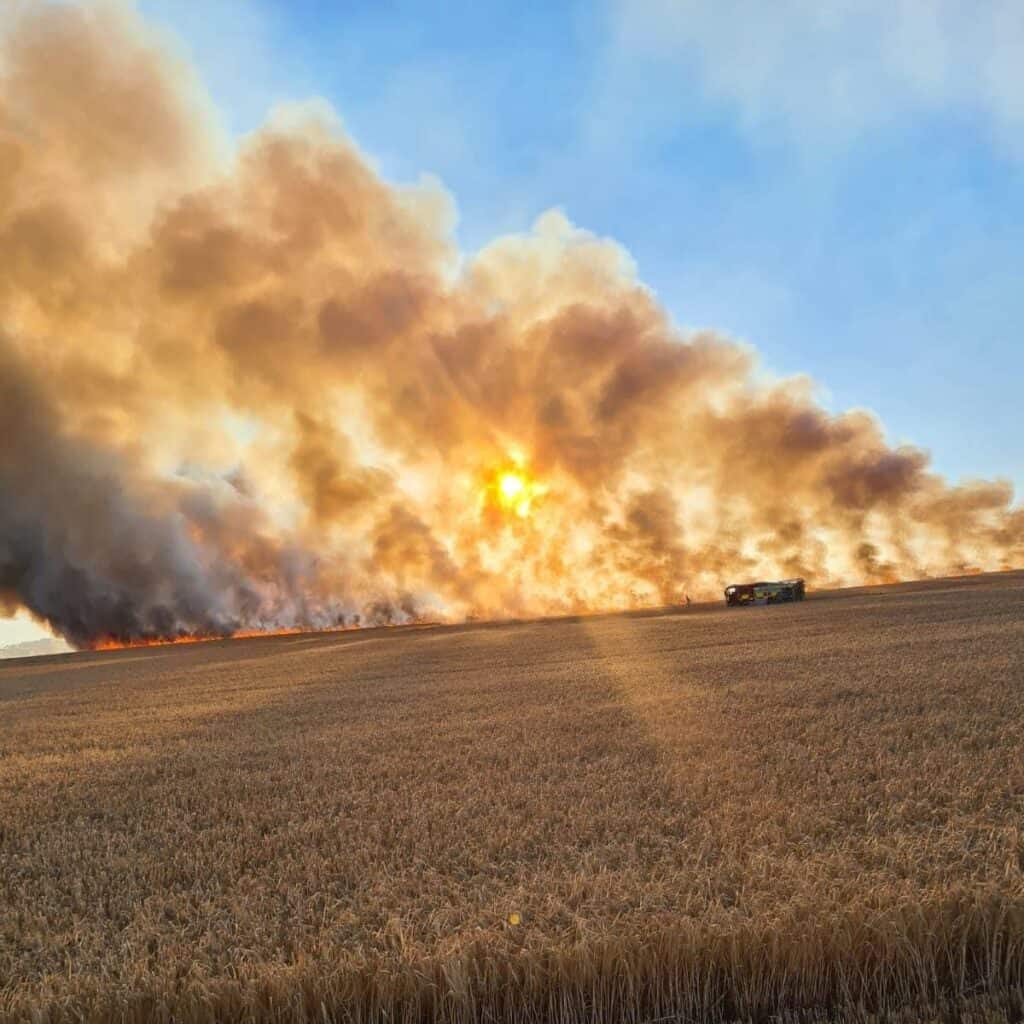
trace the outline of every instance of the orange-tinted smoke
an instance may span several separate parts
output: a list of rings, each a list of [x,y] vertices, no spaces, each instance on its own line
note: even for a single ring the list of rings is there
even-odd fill
[[[619,248],[548,212],[527,235],[500,238],[475,255],[460,254],[452,240],[453,203],[438,185],[396,186],[381,179],[322,103],[279,110],[263,129],[233,147],[217,134],[215,114],[192,73],[125,5],[18,4],[4,16],[0,72],[0,607],[25,606],[79,646],[452,617],[534,614],[663,603],[716,594],[730,578],[802,574],[818,585],[881,581],[1024,564],[1024,515],[1004,482],[949,486],[919,449],[889,447],[876,420],[861,411],[832,417],[815,404],[807,381],[759,384],[751,351],[713,333],[680,334]],[[494,482],[513,466],[530,501],[496,501]]]

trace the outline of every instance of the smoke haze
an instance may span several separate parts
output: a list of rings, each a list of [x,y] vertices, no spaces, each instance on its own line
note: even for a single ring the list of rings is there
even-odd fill
[[[455,248],[453,202],[436,183],[401,188],[383,181],[323,104],[276,109],[263,129],[229,148],[196,76],[126,6],[97,2],[81,6],[17,5],[4,16],[0,56],[0,615],[25,607],[77,646],[266,630],[409,621],[424,617],[504,616],[658,604],[717,594],[731,578],[803,574],[820,586],[1014,567],[1024,563],[1024,514],[1005,481],[949,486],[915,447],[891,448],[869,413],[827,414],[804,379],[765,383],[749,349],[714,333],[682,334],[639,280],[625,251],[548,212],[527,235],[500,238],[470,257]]]

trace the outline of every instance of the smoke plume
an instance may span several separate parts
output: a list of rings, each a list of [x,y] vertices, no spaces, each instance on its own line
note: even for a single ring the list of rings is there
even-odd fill
[[[0,69],[0,613],[24,607],[79,646],[263,630],[612,608],[717,594],[729,578],[802,574],[819,586],[1011,567],[1024,563],[1024,515],[1006,482],[949,486],[916,448],[888,446],[877,422],[863,411],[831,416],[816,405],[806,380],[763,383],[750,350],[714,333],[682,334],[639,280],[623,250],[548,212],[527,235],[500,238],[470,257],[455,249],[451,200],[436,184],[399,187],[383,180],[322,105],[285,108],[237,146],[227,146],[199,83],[127,6],[18,4],[4,17]]]

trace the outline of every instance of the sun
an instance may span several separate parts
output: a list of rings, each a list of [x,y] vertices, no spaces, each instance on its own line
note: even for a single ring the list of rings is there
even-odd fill
[[[507,472],[502,474],[499,480],[499,489],[503,498],[510,502],[514,502],[524,491],[526,487],[526,483],[522,476],[513,472]]]
[[[524,520],[532,515],[534,502],[547,492],[547,487],[535,480],[521,464],[519,460],[513,460],[513,465],[496,470],[489,478],[481,497],[483,501],[492,502],[500,509]]]

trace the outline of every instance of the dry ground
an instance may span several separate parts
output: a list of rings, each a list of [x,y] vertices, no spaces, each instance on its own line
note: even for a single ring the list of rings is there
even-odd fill
[[[0,667],[0,1019],[534,1020],[761,1019],[786,1012],[817,1021],[892,1013],[898,1018],[1002,1020],[1024,1016],[1024,572],[813,596],[803,605],[477,626],[268,638],[9,662]]]

